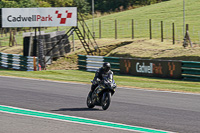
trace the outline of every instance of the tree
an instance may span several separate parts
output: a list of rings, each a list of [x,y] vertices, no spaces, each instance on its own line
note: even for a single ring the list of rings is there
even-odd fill
[[[23,7],[21,8],[28,7],[36,7],[39,5],[33,0],[4,0],[0,1],[0,8],[12,8]]]
[[[1,2],[0,0],[0,8],[10,8],[15,7],[13,8],[19,7],[18,3],[15,1],[2,0]]]
[[[112,11],[121,10],[121,8],[126,9],[130,6],[139,5],[148,5],[164,1],[169,1],[167,0],[94,0],[95,4],[95,10],[97,11],[104,12],[108,12]],[[90,4],[90,8],[92,4],[92,0],[88,0],[86,1]]]
[[[38,3],[40,8],[41,7],[51,7],[51,4],[47,3],[49,2],[44,1],[39,1]]]
[[[71,7],[73,4],[73,0],[45,0],[45,2],[49,2],[47,3],[51,4],[52,7]]]
[[[30,7],[38,7],[38,5],[35,1],[31,0],[19,0],[18,4],[19,2],[19,7],[23,8]]]
[[[55,3],[55,7],[71,7],[73,4],[73,0],[56,0]]]
[[[74,0],[73,5],[74,6],[78,8],[78,12],[84,13],[85,14],[89,13],[90,7],[89,8],[89,3],[84,0]]]

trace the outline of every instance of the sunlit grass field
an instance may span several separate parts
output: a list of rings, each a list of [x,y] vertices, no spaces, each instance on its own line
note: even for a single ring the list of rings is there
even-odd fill
[[[162,90],[172,91],[185,92],[200,93],[200,83],[198,82],[191,82],[178,80],[166,79],[153,78],[145,77],[130,76],[124,75],[114,75],[114,78],[119,88],[120,87],[127,87],[147,89]],[[57,81],[72,82],[85,83],[90,84],[90,82],[93,78],[95,74],[96,73],[82,71],[78,70],[58,70],[38,71],[27,72],[25,71],[16,71],[10,70],[0,69],[0,75],[7,76],[25,77],[30,78],[39,79],[43,79]]]
[[[175,23],[175,39],[181,41],[183,40],[183,0],[171,0],[169,1],[160,3],[142,7],[130,10],[103,16],[101,17],[95,18],[95,31],[97,38],[99,35],[99,20],[101,20],[102,25],[101,27],[102,33],[101,33],[103,38],[114,38],[115,36],[115,20],[117,20],[118,27],[118,38],[131,38],[132,30],[132,19],[134,19],[134,30],[135,38],[149,38],[149,19],[153,20],[152,21],[152,37],[160,39],[161,35],[161,21],[163,21],[164,33],[164,38],[172,39],[172,23]],[[192,41],[198,43],[199,45],[200,37],[200,27],[199,23],[200,17],[199,11],[200,13],[200,1],[198,0],[188,0],[186,1],[185,2],[185,23],[190,25],[189,26],[189,30]],[[87,22],[90,27],[92,27],[92,20],[88,20]]]
[[[117,20],[117,38],[132,38],[132,19],[134,19],[134,38],[149,38],[149,19],[153,20],[152,21],[152,38],[160,40],[161,36],[161,20],[163,23],[164,39],[168,39],[172,41],[172,23],[175,23],[175,37],[176,41],[183,41],[183,0],[172,0],[160,3],[142,7],[130,10],[105,15],[98,17],[94,19],[94,25],[95,37],[99,39],[99,20],[101,20],[101,38],[115,38],[115,20]],[[200,44],[200,24],[199,26],[200,18],[200,9],[199,4],[200,6],[200,0],[186,0],[185,3],[185,23],[189,25],[189,31],[192,42],[197,43],[195,44]],[[61,31],[68,31],[71,27],[51,27],[53,28],[42,29],[46,32],[50,32],[57,31],[57,29]],[[8,45],[9,35],[6,37],[0,37],[0,41],[2,46]],[[16,35],[16,39],[18,44],[23,44],[22,33]],[[87,24],[92,32],[92,19],[88,19],[90,20],[86,20]],[[80,29],[81,29],[80,23],[79,25]],[[75,34],[75,40],[77,37]]]

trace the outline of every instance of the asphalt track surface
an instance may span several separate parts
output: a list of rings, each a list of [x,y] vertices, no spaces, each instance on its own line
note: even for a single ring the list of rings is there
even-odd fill
[[[98,106],[93,109],[88,109],[86,105],[86,98],[89,91],[90,85],[85,84],[65,83],[53,82],[38,80],[34,80],[15,78],[0,77],[0,105],[4,105],[34,110],[66,115],[81,117],[106,121],[150,128],[175,132],[184,133],[200,133],[200,94],[173,93],[169,92],[143,90],[139,89],[123,88],[118,88],[115,94],[112,98],[111,104],[108,110],[104,111]],[[33,118],[26,116],[19,116],[11,114],[1,113],[0,114],[0,131],[7,132],[34,132],[47,132],[51,133],[60,131],[61,132],[98,132],[100,131],[113,133],[124,132],[131,132],[128,131],[113,129],[102,127],[97,127],[89,125],[82,125],[74,123],[68,123],[49,120],[45,120],[40,118]]]

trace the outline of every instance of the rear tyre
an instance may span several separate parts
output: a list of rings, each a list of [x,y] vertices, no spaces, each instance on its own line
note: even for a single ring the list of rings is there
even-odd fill
[[[109,106],[111,101],[111,93],[109,92],[104,92],[104,93],[101,100],[102,109],[104,110],[108,109]]]
[[[88,108],[93,108],[95,106],[93,102],[92,101],[92,97],[91,99],[92,95],[92,92],[90,91],[87,97],[87,101],[86,101]]]

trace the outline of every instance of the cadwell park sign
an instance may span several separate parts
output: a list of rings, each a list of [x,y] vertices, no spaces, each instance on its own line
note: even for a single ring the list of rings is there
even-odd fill
[[[0,9],[1,17],[1,27],[43,27],[70,26],[77,26],[77,8],[75,7],[61,7],[57,8],[4,8]]]
[[[182,69],[181,68],[181,61],[163,60],[157,60],[139,59],[135,59],[129,58],[131,59],[126,59],[122,58],[121,60],[120,58],[120,73],[124,74],[128,74],[138,76],[147,76],[156,77],[173,78],[181,78]]]

